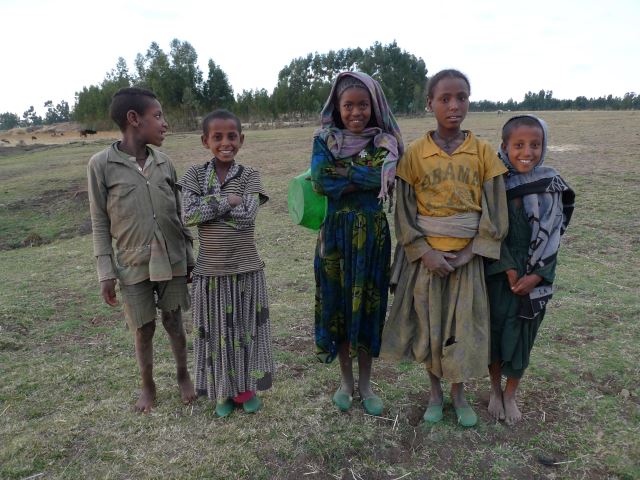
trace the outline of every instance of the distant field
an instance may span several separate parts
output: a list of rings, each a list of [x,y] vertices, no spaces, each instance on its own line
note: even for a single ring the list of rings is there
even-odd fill
[[[134,414],[131,408],[137,397],[138,379],[131,334],[125,329],[121,309],[105,306],[99,297],[89,230],[85,170],[88,157],[110,143],[110,136],[35,146],[30,150],[0,147],[0,346],[0,479],[90,478],[413,479],[436,478],[640,478],[640,214],[640,112],[542,112],[550,127],[548,164],[558,168],[577,193],[576,212],[562,245],[556,293],[534,348],[532,364],[522,383],[521,408],[526,420],[512,428],[492,421],[487,413],[489,379],[480,379],[468,385],[470,397],[482,419],[476,429],[462,430],[448,405],[443,423],[430,427],[420,423],[427,399],[428,381],[422,366],[374,362],[374,380],[386,406],[383,419],[366,416],[358,404],[346,415],[333,410],[330,399],[339,381],[338,365],[320,365],[313,356],[313,253],[316,234],[290,224],[286,203],[287,182],[308,167],[313,127],[248,131],[238,160],[259,169],[271,199],[260,212],[257,225],[258,247],[265,261],[271,305],[277,375],[273,389],[264,396],[266,408],[254,416],[235,412],[229,419],[216,419],[211,405],[203,398],[190,408],[180,404],[168,342],[161,327],[156,334],[155,376],[158,389],[158,405],[149,416]],[[190,165],[208,160],[197,133],[170,135],[163,148],[174,161],[180,175]],[[470,113],[464,125],[497,147],[500,127],[510,114]],[[433,118],[400,119],[403,134],[408,143],[435,126]]]

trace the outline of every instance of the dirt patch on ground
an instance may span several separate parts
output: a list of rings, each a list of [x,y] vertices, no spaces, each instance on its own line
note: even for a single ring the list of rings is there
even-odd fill
[[[7,150],[12,151],[19,149],[24,151],[28,151],[38,148],[55,145],[62,145],[80,141],[85,141],[89,142],[97,140],[112,139],[116,139],[120,137],[120,132],[116,130],[98,131],[92,130],[96,133],[89,133],[85,127],[77,123],[71,122],[52,125],[24,128],[16,128],[6,131],[0,132],[0,156]]]
[[[285,480],[314,479],[312,480],[349,480],[356,479],[379,480],[388,480],[390,477],[386,472],[370,468],[354,467],[344,467],[336,472],[329,472],[325,464],[325,459],[305,454],[298,456],[291,461],[279,457],[274,453],[265,453],[260,455],[261,459],[265,465],[269,466],[269,470],[273,472],[273,478]],[[346,463],[350,463],[350,458],[360,458],[360,452],[354,450],[343,455]]]
[[[273,338],[273,344],[277,349],[292,352],[303,354],[312,354],[315,350],[312,326],[313,325],[300,324],[287,327],[287,335]]]
[[[14,238],[5,237],[0,242],[0,250],[39,246],[61,238],[70,238],[91,233],[91,222],[89,216],[89,202],[86,187],[72,184],[69,188],[48,190],[35,198],[23,199],[1,206],[13,215],[25,212],[40,214],[48,218],[54,216],[59,212],[85,212],[86,217],[75,218],[77,215],[72,215],[75,219],[70,221],[71,225],[60,228],[52,234],[47,236],[36,231],[31,231]]]

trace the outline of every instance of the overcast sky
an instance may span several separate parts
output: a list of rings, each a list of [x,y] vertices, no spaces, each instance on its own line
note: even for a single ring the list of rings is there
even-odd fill
[[[0,83],[0,112],[10,111],[21,115],[31,104],[43,115],[45,100],[75,102],[75,93],[85,86],[100,83],[122,55],[132,72],[136,53],[145,53],[153,40],[168,54],[171,38],[190,42],[198,54],[198,64],[206,77],[208,59],[213,59],[226,73],[236,94],[245,89],[266,88],[270,93],[276,84],[278,72],[294,58],[344,48],[367,48],[376,41],[386,44],[396,40],[400,48],[424,59],[430,75],[444,68],[457,68],[470,76],[472,100],[522,100],[526,91],[552,90],[555,98],[596,97],[609,94],[621,96],[630,91],[640,93],[640,0],[584,0],[496,1],[466,0],[321,1],[317,2],[253,0],[210,1],[180,0],[164,1],[108,0],[104,1],[0,0]]]

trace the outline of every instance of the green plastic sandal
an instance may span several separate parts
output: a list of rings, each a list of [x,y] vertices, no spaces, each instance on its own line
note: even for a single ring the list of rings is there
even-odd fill
[[[215,409],[217,416],[222,418],[227,416],[233,412],[235,406],[234,403],[231,399],[226,399],[225,401],[217,403]]]
[[[438,405],[430,405],[426,410],[423,416],[423,421],[430,423],[436,423],[440,422],[443,418],[443,403]]]
[[[332,401],[337,406],[340,411],[345,412],[351,408],[353,400],[352,396],[345,393],[342,390],[338,389],[333,396]]]
[[[254,396],[254,397],[247,401],[242,404],[243,406],[244,411],[248,413],[255,413],[259,410],[260,410],[262,406],[262,402],[258,396]]]
[[[383,404],[382,400],[375,394],[372,396],[362,400],[363,407],[367,414],[375,416],[380,416],[383,411]]]
[[[478,418],[471,406],[463,406],[465,407],[455,408],[458,421],[458,423],[464,427],[472,427],[477,424]]]

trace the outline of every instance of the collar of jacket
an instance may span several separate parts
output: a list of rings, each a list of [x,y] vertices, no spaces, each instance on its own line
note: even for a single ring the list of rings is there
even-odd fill
[[[118,153],[117,148],[117,143],[119,142],[114,142],[108,152],[108,161],[128,165],[127,161]],[[146,147],[153,160],[159,165],[165,163],[164,155],[160,155],[156,150],[148,146]]]

